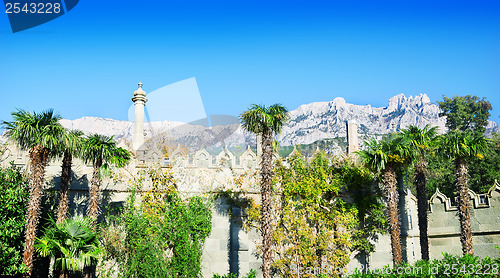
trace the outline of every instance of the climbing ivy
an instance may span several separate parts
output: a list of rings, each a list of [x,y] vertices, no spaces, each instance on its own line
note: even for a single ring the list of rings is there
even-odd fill
[[[113,224],[102,230],[106,248],[111,257],[107,258],[118,262],[120,273],[119,277],[197,277],[201,270],[201,259],[203,244],[211,231],[211,212],[209,203],[198,196],[182,199],[176,189],[175,181],[169,171],[158,167],[147,169],[138,174],[132,187],[132,192],[122,213],[111,221]],[[146,181],[150,182],[149,186],[145,186]]]
[[[332,166],[333,171],[343,186],[343,193],[344,199],[348,199],[346,206],[357,210],[358,227],[353,231],[352,242],[354,249],[361,252],[369,253],[374,251],[374,246],[372,242],[376,238],[378,234],[384,234],[386,231],[387,220],[384,213],[385,205],[382,201],[383,192],[374,179],[373,173],[363,165],[356,163],[353,159],[337,160]]]
[[[309,162],[303,157],[298,155],[288,158],[287,164],[277,161],[273,186],[272,219],[272,230],[273,267],[283,277],[313,277],[307,270],[314,269],[330,272],[334,276],[343,272],[344,268],[359,251],[373,251],[373,247],[369,242],[370,236],[383,229],[383,206],[377,197],[373,175],[366,169],[347,160],[339,160],[320,152]],[[239,192],[225,192],[221,194],[232,205],[240,205],[244,210],[244,228],[260,230],[260,208],[259,203]],[[365,225],[377,224],[374,228],[366,229]]]

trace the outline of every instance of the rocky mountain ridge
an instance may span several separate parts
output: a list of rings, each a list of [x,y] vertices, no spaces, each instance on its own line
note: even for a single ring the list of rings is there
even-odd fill
[[[388,107],[373,107],[369,105],[358,105],[346,103],[345,99],[338,97],[329,102],[319,102],[303,105],[290,112],[290,120],[278,138],[282,145],[309,144],[318,140],[346,136],[346,121],[355,121],[358,125],[358,134],[363,135],[373,135],[390,133],[394,129],[398,130],[413,125],[423,128],[427,124],[438,127],[440,133],[445,133],[446,117],[438,117],[441,110],[437,104],[431,102],[426,94],[407,97],[402,93],[389,99]],[[497,123],[490,121],[487,127],[487,134],[494,132],[500,132],[500,127]]]
[[[432,103],[427,95],[423,94],[414,97],[412,96],[407,98],[404,94],[400,94],[389,99],[388,107],[373,107],[370,105],[358,105],[346,103],[345,99],[338,97],[329,102],[320,102],[303,105],[296,109],[290,112],[290,120],[280,136],[280,140],[284,145],[299,144],[308,144],[321,139],[346,136],[346,121],[355,121],[358,125],[358,133],[371,135],[376,134],[383,134],[391,132],[394,128],[398,129],[413,125],[423,127],[427,124],[438,126],[441,131],[445,130],[446,118],[439,117],[440,109],[437,105]]]
[[[445,117],[439,117],[440,109],[437,104],[432,103],[426,94],[407,97],[402,93],[389,99],[388,105],[384,107],[373,107],[369,105],[359,105],[347,103],[344,98],[338,97],[329,102],[318,102],[302,105],[296,109],[289,112],[289,120],[281,134],[277,136],[278,141],[284,146],[300,144],[309,144],[322,139],[341,137],[346,137],[346,121],[355,121],[358,125],[358,133],[363,137],[388,133],[395,129],[399,129],[414,125],[422,128],[428,124],[439,127],[440,132],[445,132]],[[255,136],[242,130],[234,121],[229,125],[210,128],[200,125],[187,124],[179,122],[164,121],[145,123],[146,137],[161,138],[168,141],[179,143],[195,148],[207,147],[222,142],[229,146],[255,144]],[[61,119],[62,126],[72,129],[79,129],[86,133],[99,133],[121,139],[131,140],[133,131],[133,122],[93,117],[85,117],[75,120]],[[500,126],[491,120],[487,128],[487,133],[500,132]]]

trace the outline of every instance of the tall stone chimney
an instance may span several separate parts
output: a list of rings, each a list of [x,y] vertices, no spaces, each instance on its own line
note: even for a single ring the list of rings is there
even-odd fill
[[[145,103],[147,102],[146,93],[142,88],[143,84],[138,82],[138,89],[134,93],[134,97],[131,99],[134,103],[135,108],[134,127],[134,131],[132,139],[133,150],[137,150],[143,145],[145,136],[144,131],[144,111]]]
[[[358,135],[357,128],[357,122],[356,120],[346,121],[347,135],[347,145],[348,143],[347,150],[347,154],[349,155],[353,154],[357,151],[359,150]]]

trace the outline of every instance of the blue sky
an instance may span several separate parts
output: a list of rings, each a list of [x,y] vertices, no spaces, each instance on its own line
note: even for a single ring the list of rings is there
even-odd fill
[[[443,94],[448,96],[472,94],[487,98],[493,105],[492,120],[500,123],[500,1],[429,1],[425,0],[373,1],[350,0],[338,1],[291,0],[283,1],[240,0],[226,1],[82,1],[74,9],[57,19],[35,28],[13,34],[4,8],[0,9],[0,83],[1,89],[0,120],[10,120],[10,112],[17,108],[39,111],[52,107],[67,119],[93,116],[127,120],[132,94],[140,80],[147,92],[195,76],[206,114],[238,115],[252,103],[266,104],[281,103],[291,110],[302,104],[320,101],[329,101],[341,96],[351,103],[386,107],[388,98],[401,93],[408,95],[428,94],[432,101],[441,100]]]

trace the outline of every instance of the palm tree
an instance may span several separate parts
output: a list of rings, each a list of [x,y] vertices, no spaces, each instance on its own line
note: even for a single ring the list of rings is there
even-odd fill
[[[409,157],[407,158],[415,163],[415,173],[414,182],[416,186],[417,194],[417,201],[418,221],[420,238],[421,254],[421,258],[424,260],[429,260],[429,246],[427,229],[428,225],[428,220],[427,213],[428,205],[426,188],[427,180],[427,162],[426,157],[432,150],[436,144],[437,127],[431,127],[427,125],[422,129],[415,126],[410,126],[406,129],[402,130],[401,135],[407,144]]]
[[[37,251],[41,256],[54,258],[53,277],[68,278],[71,271],[81,271],[86,267],[91,265],[104,254],[104,249],[99,246],[99,241],[96,232],[92,230],[92,220],[89,218],[77,217],[73,217],[56,224],[46,229],[42,238],[37,240],[35,247]]]
[[[60,153],[63,157],[62,166],[59,202],[57,212],[57,218],[56,223],[60,223],[64,221],[67,217],[68,213],[69,201],[69,190],[71,182],[71,176],[72,160],[74,156],[78,157],[81,153],[83,132],[76,130],[67,130],[63,140],[61,142]]]
[[[92,219],[94,224],[96,223],[99,212],[99,199],[101,176],[101,171],[108,169],[110,165],[121,167],[125,167],[130,159],[130,152],[125,149],[117,147],[115,142],[112,137],[97,134],[93,134],[84,139],[82,157],[85,163],[93,163],[93,172],[89,194],[89,203],[87,211],[87,215]]]
[[[33,265],[34,242],[36,235],[40,214],[42,194],[43,196],[42,188],[44,180],[46,166],[51,156],[54,155],[58,145],[64,133],[64,129],[58,121],[62,118],[51,110],[44,111],[41,113],[33,113],[18,109],[17,111],[11,113],[13,118],[12,122],[4,122],[2,123],[6,130],[7,137],[18,145],[22,150],[29,150],[30,175],[29,184],[29,200],[27,209],[25,242],[23,258],[23,263],[28,267],[27,276],[31,276]]]
[[[261,182],[261,199],[262,204],[261,209],[261,220],[263,247],[263,278],[269,278],[271,269],[271,228],[270,224],[271,204],[271,184],[273,173],[272,159],[273,149],[273,134],[281,132],[283,126],[287,120],[287,109],[280,104],[275,104],[269,107],[253,104],[248,110],[242,113],[240,117],[243,128],[248,131],[262,136]]]
[[[85,139],[83,143],[82,156],[85,163],[93,163],[93,173],[91,181],[91,186],[89,192],[89,202],[87,210],[87,215],[92,221],[92,226],[94,230],[100,212],[99,207],[99,200],[101,177],[104,172],[108,170],[110,165],[121,167],[126,166],[130,159],[130,152],[125,149],[117,147],[113,137],[110,137],[98,134],[92,134]],[[84,277],[89,278],[93,277],[93,265],[87,265],[84,269]]]
[[[458,195],[458,212],[460,224],[460,238],[462,247],[463,255],[469,254],[473,256],[472,234],[470,220],[469,189],[468,182],[469,178],[467,160],[475,156],[481,157],[487,146],[487,139],[481,134],[477,132],[453,130],[449,132],[442,137],[442,141],[440,145],[440,149],[443,153],[445,155],[454,159],[455,164],[456,188]]]
[[[404,164],[405,150],[401,146],[401,141],[399,137],[385,139],[380,141],[372,140],[366,143],[367,149],[356,152],[364,159],[366,164],[370,169],[381,177],[384,185],[386,200],[389,231],[391,238],[391,247],[394,265],[402,264],[402,253],[399,218],[398,212],[399,194],[397,188],[397,169]]]

